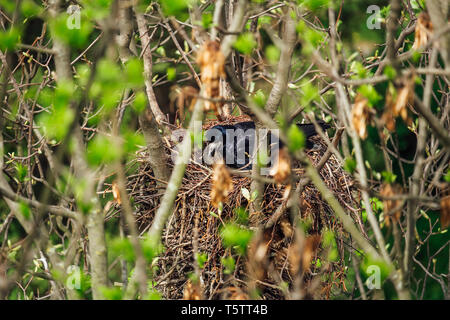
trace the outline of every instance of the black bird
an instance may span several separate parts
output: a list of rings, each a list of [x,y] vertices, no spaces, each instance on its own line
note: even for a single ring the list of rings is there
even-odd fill
[[[253,154],[255,135],[255,124],[251,120],[230,125],[217,125],[206,131],[206,140],[208,144],[207,149],[207,156],[216,160],[222,158],[229,167],[240,169],[251,169],[251,155]],[[310,138],[317,134],[314,124],[297,124],[298,128],[304,133],[306,140],[305,149],[312,149],[314,145]],[[273,132],[268,132],[266,145],[267,151],[274,150],[277,146],[280,150],[284,145]],[[330,125],[321,120],[317,122],[323,130],[330,128]],[[261,144],[258,145],[261,149]]]

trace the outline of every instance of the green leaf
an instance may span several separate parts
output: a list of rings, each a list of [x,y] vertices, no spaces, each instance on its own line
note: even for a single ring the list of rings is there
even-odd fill
[[[394,173],[386,171],[383,171],[382,174],[383,179],[386,183],[390,184],[394,183],[397,177]]]
[[[134,100],[132,106],[135,111],[140,114],[141,113],[146,109],[147,105],[147,97],[145,93],[141,91],[139,91],[136,95]]]
[[[358,88],[358,92],[362,94],[364,97],[368,99],[369,105],[373,107],[374,106],[379,102],[383,99],[382,98],[375,89],[372,85],[362,85],[362,86]]]
[[[338,260],[339,256],[339,254],[337,248],[331,248],[328,254],[328,257],[327,257],[329,261],[334,262]]]
[[[317,268],[321,268],[322,264],[321,260],[319,259],[321,258],[317,258],[315,262],[315,267]]]
[[[211,211],[210,214],[212,216],[216,218],[219,218],[219,216],[215,213]]]
[[[367,210],[363,209],[365,210],[362,210],[361,215],[363,223],[366,223],[368,215]]]
[[[420,61],[422,54],[418,51],[414,51],[412,54],[412,59],[414,63],[418,63]]]
[[[75,77],[78,81],[79,84],[84,87],[87,85],[90,75],[91,71],[90,66],[85,63],[83,64],[79,64],[76,68],[77,73]]]
[[[25,166],[21,163],[17,163],[16,166],[16,174],[17,178],[20,182],[24,182],[26,177],[27,177],[28,171],[27,167]]]
[[[97,71],[96,79],[104,86],[109,85],[115,85],[123,80],[122,72],[118,65],[113,61],[105,58],[100,60],[98,64]],[[136,73],[140,72],[136,70],[138,67],[139,62],[134,59],[129,61],[132,63],[130,68],[127,67],[127,75],[132,77],[137,76]]]
[[[162,298],[161,294],[155,289],[151,288],[153,289],[149,289],[149,291],[147,297],[145,297],[145,300],[161,300]]]
[[[99,61],[97,70],[96,79],[91,88],[90,93],[91,98],[100,98],[100,105],[104,106],[106,111],[110,111],[114,109],[120,101],[122,97],[122,93],[128,84],[132,86],[135,85],[142,85],[142,70],[139,66],[140,62],[134,60],[130,60],[130,64],[127,64],[125,80],[121,68],[116,63],[109,59],[103,59]]]
[[[203,269],[206,262],[207,262],[208,258],[208,254],[206,253],[197,253],[196,256],[197,254],[197,258],[198,264],[200,269]]]
[[[202,16],[202,27],[205,29],[209,29],[213,22],[213,17],[211,13],[203,13]]]
[[[112,241],[110,245],[111,251],[113,255],[118,256],[122,256],[126,261],[130,262],[134,262],[136,257],[135,256],[134,250],[132,245],[129,239],[127,238],[121,238],[117,237],[112,240]]]
[[[252,33],[247,33],[240,34],[238,37],[233,46],[234,48],[243,54],[248,55],[250,55],[257,44]]]
[[[74,100],[75,88],[75,87],[72,81],[66,80],[63,80],[59,81],[56,89],[54,93],[53,105],[54,105],[55,110],[58,110],[66,108],[69,106],[71,101]]]
[[[0,31],[0,48],[2,51],[9,50],[14,50],[17,45],[20,41],[20,31],[16,28],[12,28],[12,29],[5,31]]]
[[[303,20],[301,20],[297,25],[296,30],[299,35],[303,40],[302,53],[306,55],[310,55],[314,50],[315,48],[319,46],[324,39],[325,38],[324,34],[316,30],[309,28]]]
[[[351,65],[351,71],[356,73],[358,76],[358,78],[365,78],[368,76],[368,72],[366,68],[364,67],[362,63],[358,61],[354,61]]]
[[[122,97],[122,93],[120,89],[107,88],[109,89],[104,89],[100,98],[100,104],[104,106],[106,111],[111,111],[119,104]]]
[[[76,200],[78,208],[84,215],[86,215],[90,214],[94,205],[92,197],[91,199],[87,199],[85,190],[87,189],[88,185],[89,184],[93,182],[87,180],[87,179],[82,178],[78,178],[73,181],[74,196]]]
[[[19,204],[19,212],[23,215],[26,220],[30,220],[31,216],[31,210],[29,206],[29,205],[22,201],[20,201]]]
[[[383,202],[379,199],[375,197],[371,197],[373,198],[370,198],[370,202],[372,206],[373,210],[374,208],[375,213],[382,213],[384,207],[383,206]],[[361,205],[364,209],[365,207],[365,205],[363,201],[362,200]]]
[[[132,154],[138,150],[141,147],[146,145],[145,142],[144,136],[142,134],[127,130],[127,131],[122,134],[124,141],[123,148],[123,152],[126,154]]]
[[[127,61],[126,66],[126,74],[128,85],[132,88],[140,87],[144,85],[143,65],[141,60],[137,58],[134,58]]]
[[[344,165],[344,169],[351,174],[353,174],[355,172],[356,168],[356,161],[352,158],[346,158],[345,161]]]
[[[303,93],[301,100],[301,104],[307,108],[305,109],[310,109],[311,102],[319,98],[319,91],[317,86],[316,86],[308,80],[306,80],[306,79],[302,81],[300,85],[302,89]]]
[[[252,202],[256,200],[258,196],[258,191],[256,190],[252,192],[251,196],[251,200]]]
[[[249,242],[252,237],[253,233],[252,231],[242,228],[236,224],[232,223],[227,223],[222,229],[220,233],[223,243],[224,247],[232,247],[236,249],[239,254],[245,254]]]
[[[53,101],[54,93],[54,91],[49,88],[44,88],[39,94],[37,102],[41,105],[45,107],[47,107],[51,105]]]
[[[157,48],[156,51],[157,53],[163,57],[167,56],[166,55],[165,48],[162,46],[161,46]],[[157,71],[159,71],[158,69]]]
[[[154,238],[147,235],[142,242],[142,251],[144,256],[149,263],[152,263],[154,258],[155,258],[160,254],[163,252],[163,247],[157,236]]]
[[[183,21],[187,19],[189,15],[188,10],[188,6],[191,1],[185,0],[159,0],[164,15],[169,16],[175,16],[178,20],[182,20]]]
[[[330,230],[328,230],[323,233],[323,240],[322,240],[324,248],[329,248],[328,255],[328,257],[327,257],[329,261],[337,261],[339,256],[338,249],[337,251],[337,246],[334,232]]]
[[[101,164],[108,164],[118,160],[122,154],[121,150],[114,144],[110,137],[107,137],[103,135],[98,135],[88,143],[87,152],[87,159],[89,164],[93,166],[97,166]]]
[[[320,9],[329,7],[330,5],[330,0],[299,0],[299,3],[303,3],[306,7],[307,8],[312,11],[316,11]]]
[[[334,232],[330,230],[326,230],[323,234],[322,242],[325,247],[329,247],[334,245],[336,244]]]
[[[447,170],[447,172],[445,176],[444,175],[444,180],[449,183],[450,183],[450,170]]]
[[[233,257],[230,256],[225,258],[223,257],[221,258],[221,262],[224,267],[224,273],[227,274],[232,274],[235,268],[235,261]]]
[[[5,9],[8,13],[13,13],[16,7],[16,3],[15,1],[7,0],[0,0],[0,6]]]
[[[37,120],[38,124],[40,125],[45,136],[51,139],[61,140],[65,137],[70,126],[75,117],[74,110],[67,106],[64,106],[57,109],[53,109],[50,113],[44,113],[39,116]]]
[[[280,49],[277,47],[273,45],[268,45],[265,51],[265,53],[266,57],[269,63],[273,65],[277,64],[279,60],[280,56]]]
[[[300,130],[296,124],[292,124],[289,128],[287,134],[289,142],[289,150],[293,153],[301,149],[305,146],[305,138],[304,133]]]
[[[383,72],[388,78],[390,80],[394,80],[397,75],[395,68],[390,65],[388,65],[384,68]]]
[[[235,209],[236,221],[237,224],[246,225],[247,225],[248,221],[249,214],[247,210],[246,209],[242,207],[239,207]]]
[[[123,296],[123,293],[121,288],[119,287],[112,287],[110,288],[104,287],[100,289],[102,290],[101,291],[106,300],[122,300]]]
[[[80,9],[87,15],[85,16],[89,19],[96,20],[101,20],[107,17],[111,14],[111,5],[113,1],[114,0],[84,0],[83,3],[83,9]]]
[[[324,41],[324,34],[316,30],[309,28],[307,28],[305,35],[305,39],[308,43],[314,47],[318,47],[322,41]]]
[[[261,108],[264,108],[266,103],[267,99],[264,93],[261,89],[258,89],[252,97],[253,100],[256,105]]]
[[[42,10],[43,9],[34,2],[35,1],[29,0],[23,0],[21,4],[21,11],[23,15],[27,18],[38,15]]]
[[[263,167],[265,167],[269,162],[269,154],[268,150],[258,150],[257,155],[257,165],[262,168]],[[252,196],[253,198],[253,193]]]
[[[169,81],[172,81],[176,79],[176,68],[170,67],[169,69],[168,67],[166,74],[167,72],[167,77]]]

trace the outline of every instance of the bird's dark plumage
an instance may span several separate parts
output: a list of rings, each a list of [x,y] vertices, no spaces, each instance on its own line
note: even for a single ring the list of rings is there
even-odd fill
[[[233,125],[217,125],[206,131],[206,140],[212,148],[212,152],[211,156],[218,156],[224,159],[226,164],[233,168],[244,169],[251,169],[250,155],[253,154],[253,147],[255,135],[255,124],[251,121],[237,123]],[[305,149],[312,149],[315,145],[309,138],[317,134],[314,124],[297,124],[300,130],[304,133],[306,141]],[[284,144],[272,133],[268,133],[268,145],[271,146],[273,141],[279,144],[279,148],[282,148]],[[330,128],[330,125],[322,121],[317,122],[323,130]]]

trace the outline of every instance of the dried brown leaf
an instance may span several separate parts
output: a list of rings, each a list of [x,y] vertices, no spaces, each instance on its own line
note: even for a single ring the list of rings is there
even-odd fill
[[[292,237],[293,233],[294,235],[294,230],[291,224],[287,218],[288,217],[283,217],[283,218],[280,222],[281,229],[285,237],[288,238]]]
[[[112,184],[112,191],[114,199],[114,200],[117,204],[121,205],[121,198],[119,188],[117,184],[118,183],[114,181]]]
[[[278,184],[283,184],[287,182],[291,174],[291,160],[288,151],[284,148],[283,148],[279,150],[279,152],[278,159],[276,163],[273,167],[270,172],[271,175],[273,175],[274,179],[277,183]]]
[[[293,275],[297,275],[300,270],[301,261],[302,257],[300,247],[297,241],[293,243],[288,247],[286,254],[288,258],[289,266],[290,273]]]
[[[203,297],[202,291],[203,291],[199,283],[195,283],[195,284],[190,280],[188,280],[185,286],[183,294],[183,300],[202,300],[202,295]]]
[[[366,139],[368,134],[367,130],[367,126],[370,121],[371,111],[370,113],[370,108],[368,104],[368,100],[360,94],[358,94],[355,99],[355,101],[352,110],[352,121],[353,127],[356,131],[358,135],[361,139]]]
[[[266,233],[262,233],[252,239],[249,246],[248,253],[248,258],[247,269],[249,273],[253,279],[262,280],[266,277],[268,271],[269,263],[268,253],[269,249],[270,235]]]
[[[418,17],[416,24],[415,31],[415,39],[414,43],[412,47],[413,50],[417,50],[426,45],[428,42],[431,36],[433,31],[433,27],[429,14],[426,12],[422,12]]]
[[[308,270],[312,259],[315,255],[320,245],[321,241],[321,237],[319,234],[315,234],[306,238],[305,246],[304,246],[302,258],[302,266],[304,271]]]
[[[211,198],[211,202],[214,207],[218,208],[220,203],[224,203],[226,200],[229,194],[233,189],[233,183],[230,175],[223,161],[219,161],[218,163],[214,164],[213,171],[212,184],[212,188],[210,196]]]
[[[390,226],[391,222],[399,222],[402,212],[402,200],[396,200],[384,199],[383,201],[384,213],[384,217],[386,226]],[[400,186],[395,184],[393,185],[386,183],[382,185],[380,191],[380,195],[387,198],[395,196],[401,194],[402,190]]]
[[[241,289],[237,287],[228,287],[226,290],[226,300],[249,300],[249,296]]]
[[[198,94],[198,90],[194,87],[190,86],[178,87],[180,86],[173,86],[169,95],[171,106],[171,110],[174,111],[174,104],[177,107],[179,114],[182,120],[184,117],[184,110],[187,108],[192,111],[197,99]]]
[[[220,79],[225,77],[225,58],[220,49],[220,44],[216,41],[206,41],[198,53],[197,58],[197,63],[200,67],[201,71],[201,80],[204,87],[206,98],[215,99],[221,99],[220,88]],[[218,111],[218,109],[222,107],[222,103],[210,101],[205,101],[204,105],[204,109]]]
[[[408,106],[413,104],[414,96],[415,76],[414,72],[409,74],[397,80],[395,84],[395,87],[391,85],[387,90],[386,97],[386,105],[385,110],[383,114],[382,120],[389,131],[395,131],[395,118],[400,117],[409,125],[412,121],[409,115],[408,110]]]

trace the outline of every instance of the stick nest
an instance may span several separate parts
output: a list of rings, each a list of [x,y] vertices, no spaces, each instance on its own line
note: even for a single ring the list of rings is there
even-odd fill
[[[251,178],[232,175],[234,189],[229,195],[221,214],[211,204],[210,194],[211,188],[212,168],[201,165],[189,163],[174,205],[174,210],[163,233],[162,240],[165,249],[156,262],[157,266],[153,279],[156,289],[167,299],[179,299],[183,298],[198,299],[245,299],[251,296],[251,288],[256,288],[263,299],[284,299],[290,297],[288,292],[299,287],[303,298],[330,298],[330,296],[344,294],[348,290],[345,286],[344,249],[351,245],[351,241],[331,209],[315,187],[310,183],[303,188],[298,204],[300,209],[301,220],[307,228],[305,240],[311,235],[321,235],[326,230],[333,231],[336,243],[337,258],[332,262],[325,262],[327,252],[321,243],[315,252],[308,252],[308,241],[304,241],[295,235],[288,208],[280,217],[275,224],[261,234],[257,240],[253,239],[250,246],[256,247],[258,243],[263,243],[266,249],[263,260],[258,260],[254,255],[254,250],[249,249],[246,255],[239,256],[232,249],[223,247],[220,231],[224,223],[236,220],[236,208],[249,208],[248,200],[243,195],[242,188],[250,189]],[[145,233],[150,227],[164,190],[154,178],[148,162],[146,152],[139,152],[138,157],[138,173],[129,177],[127,189],[135,202],[138,226],[141,233]],[[350,214],[357,225],[362,229],[361,215],[359,203],[360,194],[351,177],[343,169],[336,157],[332,154],[320,172],[321,177],[345,210]],[[266,185],[263,201],[263,211],[258,217],[258,223],[264,225],[283,203],[285,187],[273,185]],[[328,148],[320,137],[316,136],[312,140],[321,147],[306,154],[316,166]],[[230,274],[223,264],[221,259],[232,255],[235,261],[234,271]],[[306,254],[312,254],[309,267],[303,270],[294,264],[301,265],[302,257]],[[196,262],[194,253],[207,254],[207,259],[201,269]],[[292,170],[300,177],[304,177],[304,170],[300,166]],[[203,126],[207,129],[222,122],[210,121]],[[245,118],[239,117],[227,121],[228,124],[246,120]],[[172,146],[166,141],[167,154],[170,154]],[[192,275],[197,275],[198,282],[189,280]],[[258,227],[250,224],[251,229]]]

